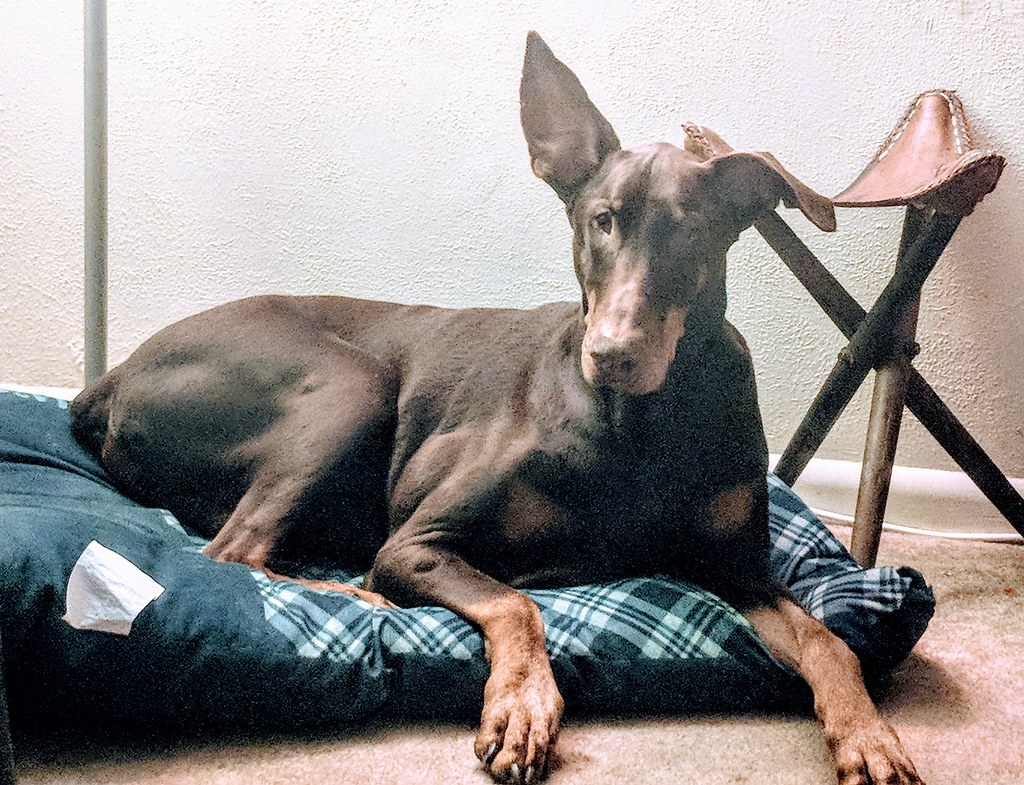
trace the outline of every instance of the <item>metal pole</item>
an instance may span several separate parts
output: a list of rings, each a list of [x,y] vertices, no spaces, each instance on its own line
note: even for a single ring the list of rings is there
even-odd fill
[[[107,73],[106,0],[84,0],[84,238],[85,242],[84,283],[85,306],[84,311],[84,347],[85,381],[89,383],[106,372],[107,356],[107,247],[108,243],[107,178]]]

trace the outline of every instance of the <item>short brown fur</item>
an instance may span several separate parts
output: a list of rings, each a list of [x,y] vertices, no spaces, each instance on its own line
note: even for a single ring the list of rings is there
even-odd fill
[[[535,604],[513,587],[563,585],[658,573],[698,582],[744,611],[774,652],[797,669],[809,683],[842,784],[919,781],[893,732],[872,705],[850,650],[788,599],[768,570],[766,450],[749,355],[734,328],[725,321],[725,253],[741,231],[783,199],[829,229],[832,209],[766,155],[737,153],[706,160],[666,143],[625,150],[570,70],[532,33],[528,39],[521,92],[522,121],[534,169],[565,202],[583,304],[551,304],[528,311],[493,309],[452,310],[328,297],[259,297],[224,305],[167,327],[73,401],[72,424],[76,437],[100,458],[114,479],[137,500],[171,509],[190,528],[213,539],[205,552],[214,559],[246,563],[275,577],[274,560],[285,555],[368,570],[364,589],[319,583],[380,604],[441,604],[479,626],[490,664],[475,752],[496,781],[526,783],[545,776],[558,734],[563,704],[546,655],[543,621]]]

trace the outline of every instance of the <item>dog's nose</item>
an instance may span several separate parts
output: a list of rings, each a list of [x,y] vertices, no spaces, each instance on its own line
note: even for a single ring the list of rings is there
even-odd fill
[[[610,344],[594,347],[590,351],[591,359],[596,370],[601,376],[618,377],[628,376],[637,369],[637,362],[632,352],[621,346]]]

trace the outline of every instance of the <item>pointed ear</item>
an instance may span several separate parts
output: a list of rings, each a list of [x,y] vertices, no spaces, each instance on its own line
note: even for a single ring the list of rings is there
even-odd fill
[[[765,152],[736,152],[712,130],[688,123],[683,125],[687,135],[685,148],[707,162],[709,195],[734,212],[743,228],[748,227],[763,213],[774,209],[780,199],[788,208],[799,208],[810,221],[823,231],[831,232],[837,229],[833,201],[812,190],[788,172],[774,156]]]
[[[554,54],[535,31],[528,34],[520,92],[522,125],[528,146],[534,173],[550,185],[564,202],[568,202],[582,184],[594,174],[608,153],[620,149],[620,143],[612,127],[593,104],[577,78]]]

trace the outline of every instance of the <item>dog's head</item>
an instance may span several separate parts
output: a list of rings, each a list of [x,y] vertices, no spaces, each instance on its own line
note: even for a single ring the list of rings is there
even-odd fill
[[[831,203],[799,183],[768,154],[730,152],[719,156],[702,140],[692,139],[688,150],[661,142],[623,151],[611,125],[593,105],[577,78],[551,51],[536,33],[529,33],[521,89],[521,118],[535,174],[552,186],[566,206],[574,234],[574,262],[583,297],[585,332],[580,360],[584,377],[589,384],[631,394],[651,393],[663,386],[679,343],[689,325],[723,322],[725,307],[725,253],[744,229],[781,201],[798,207],[823,230],[835,228]]]

